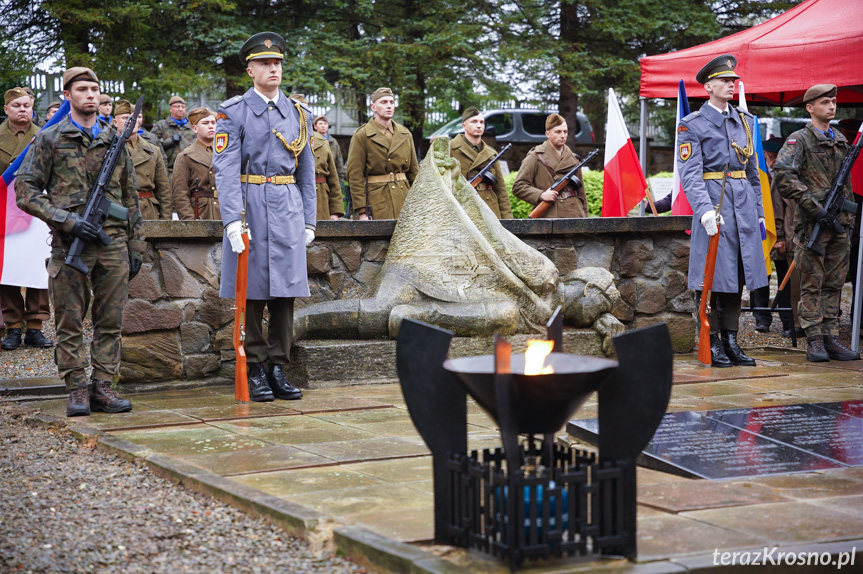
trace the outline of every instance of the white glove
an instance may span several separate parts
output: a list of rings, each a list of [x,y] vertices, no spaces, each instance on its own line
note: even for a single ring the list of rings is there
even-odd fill
[[[242,223],[239,221],[233,221],[226,226],[225,231],[230,242],[232,251],[239,254],[243,252],[245,248],[242,238]],[[250,235],[248,239],[252,239]]]
[[[309,246],[315,238],[315,234],[313,230],[307,228],[306,230],[305,228],[305,246]]]
[[[721,215],[716,213],[714,210],[709,210],[701,217],[701,223],[704,227],[709,237],[717,234],[718,230],[717,224],[721,225],[725,223]]]

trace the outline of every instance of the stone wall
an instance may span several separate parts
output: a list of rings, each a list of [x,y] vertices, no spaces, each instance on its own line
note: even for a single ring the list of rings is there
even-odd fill
[[[130,296],[124,315],[122,381],[139,384],[170,379],[218,378],[232,381],[235,354],[232,347],[233,301],[218,298],[221,255],[221,223],[216,221],[176,222],[147,221],[144,228],[150,245],[142,270],[130,285]],[[505,227],[551,259],[563,275],[581,267],[602,267],[613,272],[624,302],[614,313],[627,327],[634,328],[664,321],[670,325],[675,351],[686,352],[694,348],[695,330],[693,293],[685,288],[689,251],[688,229],[691,219],[686,216],[569,220],[504,220]],[[361,297],[370,292],[377,274],[384,262],[395,221],[320,221],[315,242],[308,249],[308,264],[311,298],[296,300],[298,308],[310,303],[341,298]]]

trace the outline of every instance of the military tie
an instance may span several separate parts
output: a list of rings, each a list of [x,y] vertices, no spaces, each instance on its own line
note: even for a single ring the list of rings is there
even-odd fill
[[[270,100],[269,102],[268,100],[268,105],[270,110],[272,110],[275,106],[275,105],[274,101]]]

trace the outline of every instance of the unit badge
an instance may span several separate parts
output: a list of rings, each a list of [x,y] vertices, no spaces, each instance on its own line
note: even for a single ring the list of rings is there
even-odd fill
[[[215,135],[214,145],[214,149],[216,153],[220,153],[226,149],[228,142],[228,133],[219,133]]]
[[[267,49],[271,48],[272,44],[272,42],[270,38],[267,38],[264,42],[264,44]]]
[[[226,120],[227,118],[226,114],[222,112],[218,112],[216,116],[216,120]]]
[[[685,143],[680,145],[679,149],[679,153],[681,160],[686,161],[691,155],[692,151],[692,147],[691,143]]]

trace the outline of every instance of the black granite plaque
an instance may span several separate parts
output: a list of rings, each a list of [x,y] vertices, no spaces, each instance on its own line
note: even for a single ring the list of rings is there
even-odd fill
[[[863,400],[856,400],[852,401],[835,402],[825,403],[817,403],[815,406],[854,417],[863,419]]]

